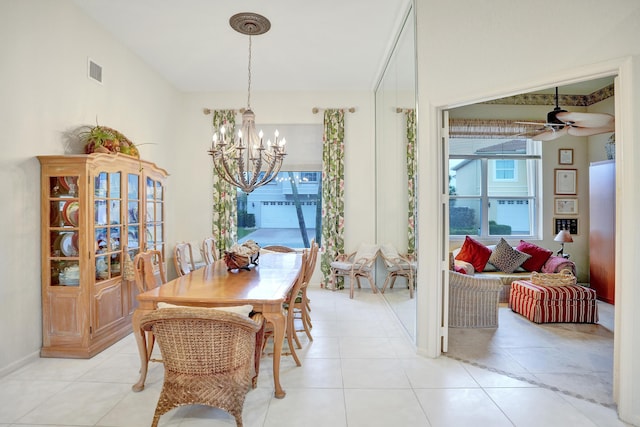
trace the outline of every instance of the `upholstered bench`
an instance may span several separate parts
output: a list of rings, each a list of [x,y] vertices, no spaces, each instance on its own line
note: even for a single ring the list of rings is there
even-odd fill
[[[596,323],[598,319],[596,296],[595,290],[578,285],[560,286],[549,286],[537,285],[525,280],[512,281],[509,304],[513,311],[522,315],[531,321],[537,323],[563,322],[570,323]]]

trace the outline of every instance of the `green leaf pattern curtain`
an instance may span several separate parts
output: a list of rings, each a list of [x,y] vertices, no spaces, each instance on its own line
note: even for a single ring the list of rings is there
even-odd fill
[[[335,259],[336,255],[344,251],[344,110],[328,109],[324,113],[323,160],[322,181],[322,245],[324,250],[321,258],[322,286],[326,288],[344,289],[344,281],[343,277],[338,277],[338,283],[330,284],[330,263]]]
[[[219,257],[225,250],[231,247],[237,241],[237,191],[236,187],[221,179],[213,167],[213,215],[212,232],[215,239]],[[223,125],[228,129],[232,130],[231,134],[234,135],[235,123],[235,110],[215,110],[213,113],[213,127],[217,130]]]
[[[411,108],[405,112],[406,117],[407,159],[408,191],[408,254],[411,255],[415,254],[416,246],[416,231],[415,227],[416,221],[416,187],[415,182],[417,178],[416,133],[415,110]]]

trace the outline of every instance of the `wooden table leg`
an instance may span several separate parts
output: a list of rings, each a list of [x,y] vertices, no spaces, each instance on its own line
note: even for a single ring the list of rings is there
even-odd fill
[[[140,321],[143,315],[149,312],[151,310],[142,310],[138,308],[134,312],[132,318],[133,333],[137,344],[139,353],[141,366],[140,369],[140,377],[137,383],[132,386],[132,390],[136,392],[142,391],[144,388],[144,382],[145,382],[148,369],[148,352],[145,333],[140,326],[141,322]]]
[[[275,394],[275,398],[285,398],[286,392],[281,388],[279,377],[280,361],[285,331],[285,316],[280,312],[265,312],[263,314],[266,320],[273,324],[274,332],[273,340],[274,338],[273,361],[273,371]]]

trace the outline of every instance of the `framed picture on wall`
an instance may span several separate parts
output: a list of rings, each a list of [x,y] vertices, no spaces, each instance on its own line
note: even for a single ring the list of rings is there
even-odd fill
[[[558,163],[561,165],[573,165],[573,149],[570,149],[563,148],[559,149],[559,158]]]
[[[560,195],[577,195],[577,169],[554,169],[555,176],[554,185],[555,190],[555,194]]]
[[[578,199],[572,198],[555,198],[554,211],[555,215],[578,215]]]
[[[558,234],[561,230],[565,229],[568,230],[571,235],[578,235],[578,218],[554,218],[554,234]]]

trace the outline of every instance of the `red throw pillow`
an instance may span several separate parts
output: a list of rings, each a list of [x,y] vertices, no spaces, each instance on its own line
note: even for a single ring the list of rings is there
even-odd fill
[[[467,273],[467,271],[463,268],[458,266],[454,266],[454,271],[458,273],[466,275]]]
[[[553,252],[541,247],[531,243],[521,240],[519,245],[515,248],[519,251],[531,255],[531,257],[522,264],[521,267],[528,271],[536,271],[540,272],[543,265],[549,259]]]
[[[475,272],[482,272],[491,255],[491,250],[479,242],[466,235],[464,244],[462,246],[460,251],[456,257],[456,259],[468,262],[473,265]]]

